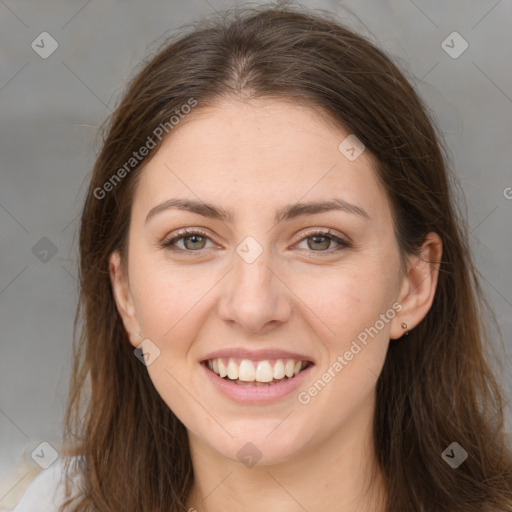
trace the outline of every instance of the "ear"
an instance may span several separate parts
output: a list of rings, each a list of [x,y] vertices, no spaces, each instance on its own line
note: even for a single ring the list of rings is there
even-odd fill
[[[130,342],[134,347],[138,347],[142,341],[142,337],[139,324],[136,316],[136,312],[127,277],[125,274],[124,269],[121,263],[121,256],[117,250],[111,254],[109,261],[109,271],[113,294],[116,303],[117,309],[121,317]]]
[[[426,235],[418,256],[409,257],[406,274],[403,278],[398,300],[402,307],[400,311],[395,317],[392,322],[390,335],[391,339],[398,339],[421,322],[428,312],[433,302],[438,280],[438,276],[442,253],[442,242],[438,234],[433,232]],[[407,324],[406,329],[401,324]]]

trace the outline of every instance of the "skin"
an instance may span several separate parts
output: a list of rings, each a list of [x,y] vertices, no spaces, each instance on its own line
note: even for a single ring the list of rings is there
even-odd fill
[[[372,429],[377,379],[384,362],[389,340],[403,336],[402,321],[411,329],[425,316],[431,306],[437,282],[437,265],[443,246],[435,233],[427,235],[420,258],[407,257],[407,267],[402,269],[389,202],[377,180],[371,156],[367,151],[351,162],[337,148],[350,133],[335,127],[312,109],[277,100],[260,99],[247,102],[231,99],[198,109],[176,127],[144,169],[133,202],[126,270],[117,252],[111,255],[110,272],[115,299],[131,344],[135,347],[148,338],[160,349],[160,356],[146,367],[158,393],[188,429],[195,479],[187,505],[201,511],[272,511],[281,512],[339,510],[350,512],[381,509],[385,491],[374,457]],[[276,347],[308,355],[315,364],[301,392],[313,384],[350,346],[355,337],[378,320],[397,301],[402,309],[307,405],[297,401],[297,392],[267,405],[241,405],[224,397],[208,382],[199,363],[212,350],[231,347],[257,348]],[[370,219],[342,211],[325,211],[275,223],[274,213],[286,204],[340,198],[366,210]],[[230,223],[175,209],[163,211],[144,222],[150,209],[171,198],[199,199],[234,211],[235,221]],[[208,239],[182,239],[175,244],[189,255],[173,252],[159,245],[181,228],[201,228],[208,232]],[[252,236],[264,251],[249,265],[235,250],[246,236]],[[309,228],[331,228],[337,236],[350,240],[354,247],[345,248],[305,233]],[[261,451],[261,459],[253,467],[245,467],[236,454],[249,441]]]

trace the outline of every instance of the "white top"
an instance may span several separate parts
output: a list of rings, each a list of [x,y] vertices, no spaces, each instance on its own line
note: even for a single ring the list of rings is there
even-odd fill
[[[64,462],[60,459],[53,463],[50,467],[41,471],[29,485],[25,491],[21,499],[11,512],[58,512],[60,505],[65,501],[65,483],[66,475],[64,471]],[[76,475],[70,477],[76,485]],[[70,471],[72,471],[74,465],[71,465]]]

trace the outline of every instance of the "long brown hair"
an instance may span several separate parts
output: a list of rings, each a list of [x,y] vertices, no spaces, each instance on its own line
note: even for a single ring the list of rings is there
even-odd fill
[[[143,63],[105,127],[103,145],[94,167],[81,219],[80,236],[80,300],[76,317],[75,357],[65,422],[64,441],[67,455],[80,455],[84,489],[66,511],[183,511],[193,479],[186,429],[156,392],[146,369],[135,356],[114,303],[108,269],[109,254],[118,249],[125,256],[132,199],[140,171],[158,149],[162,139],[154,134],[160,125],[172,136],[171,118],[195,101],[197,111],[223,97],[267,97],[309,106],[359,138],[376,160],[378,176],[391,204],[397,237],[402,255],[417,253],[427,232],[437,232],[443,241],[443,255],[434,303],[423,321],[403,340],[392,341],[378,383],[373,439],[388,493],[387,512],[472,512],[512,510],[512,459],[503,432],[502,392],[490,368],[483,322],[483,301],[467,238],[467,229],[455,203],[453,182],[442,141],[418,95],[394,63],[372,43],[343,26],[326,12],[315,13],[302,7],[264,6],[226,11],[199,23],[186,33],[174,36],[149,60]],[[454,441],[468,453],[468,458],[455,470],[441,454]],[[155,145],[141,161],[132,162],[133,152],[148,143],[150,137]]]

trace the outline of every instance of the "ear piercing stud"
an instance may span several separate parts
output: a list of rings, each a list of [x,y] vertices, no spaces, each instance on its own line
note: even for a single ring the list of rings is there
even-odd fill
[[[407,323],[403,322],[401,324],[402,329],[407,329],[408,326]]]

